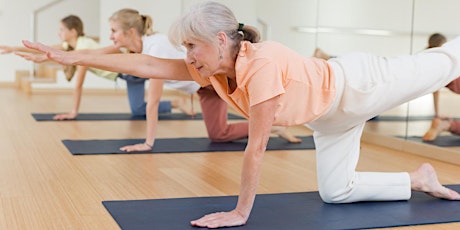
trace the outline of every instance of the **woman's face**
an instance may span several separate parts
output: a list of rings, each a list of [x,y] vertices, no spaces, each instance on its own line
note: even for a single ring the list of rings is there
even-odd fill
[[[115,46],[121,48],[121,47],[126,48],[131,41],[129,39],[126,35],[126,34],[122,29],[120,25],[116,21],[110,20],[111,33],[110,38],[113,42]]]
[[[199,41],[199,40],[192,39],[183,42],[183,44],[187,50],[187,62],[191,64],[200,72],[201,76],[206,77],[212,76],[218,72],[221,61],[219,49],[212,44],[208,42]]]
[[[61,41],[65,42],[69,42],[71,39],[76,37],[76,31],[74,29],[70,30],[61,22],[59,28],[59,32],[58,34],[61,40]]]

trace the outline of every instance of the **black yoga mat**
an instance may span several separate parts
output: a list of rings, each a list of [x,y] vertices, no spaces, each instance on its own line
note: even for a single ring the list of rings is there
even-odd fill
[[[441,135],[443,136],[438,136],[435,140],[431,141],[423,141],[421,137],[413,136],[408,137],[407,140],[434,145],[442,147],[456,147],[456,146],[460,147],[460,136],[448,135]]]
[[[66,121],[92,121],[113,120],[146,120],[146,116],[135,116],[129,113],[79,113],[76,119],[70,120],[63,120]],[[159,114],[159,120],[203,120],[202,115],[203,114],[199,113],[192,117],[192,116],[182,113],[166,113],[164,114]],[[32,113],[32,115],[36,121],[56,121],[52,119],[57,113]],[[228,114],[228,119],[245,119],[244,117],[232,114]]]
[[[135,139],[89,140],[63,140],[62,142],[73,155],[100,154],[127,154],[150,153],[172,153],[195,152],[235,151],[243,151],[245,148],[247,143],[247,139],[229,142],[211,142],[209,138],[171,138],[165,139],[157,138],[154,147],[151,151],[143,152],[139,152],[127,153],[119,150],[120,147],[139,143],[143,143],[146,139]],[[271,137],[267,146],[267,150],[289,150],[314,149],[314,144],[312,136],[300,137],[303,141],[300,143],[290,143],[283,139],[278,137]]]
[[[379,115],[367,121],[403,121],[401,122],[408,121],[430,121],[435,117],[433,116],[428,115],[426,116],[408,116],[410,117],[402,116],[397,116],[383,115]]]
[[[420,192],[412,192],[412,198],[408,201],[364,202],[345,204],[325,204],[320,198],[318,192],[304,192],[300,193],[265,194],[257,195],[251,215],[247,224],[236,229],[267,230],[293,229],[364,229],[429,224],[456,222],[460,222],[460,201],[449,201],[435,198]],[[237,196],[222,196],[220,197],[209,197],[139,200],[115,201],[103,201],[102,203],[122,229],[162,229],[175,230],[198,229],[190,226],[189,222],[206,214],[219,211],[230,211],[236,206]],[[460,185],[451,185],[447,187],[460,191]]]

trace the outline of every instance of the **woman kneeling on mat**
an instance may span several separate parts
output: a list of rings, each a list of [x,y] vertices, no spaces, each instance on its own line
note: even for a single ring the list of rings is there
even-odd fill
[[[210,214],[190,222],[195,226],[214,228],[242,225],[248,220],[255,198],[261,171],[261,165],[272,125],[291,125],[306,124],[313,130],[316,149],[319,194],[325,203],[342,203],[370,201],[408,200],[411,196],[411,190],[425,192],[435,197],[452,200],[460,200],[460,194],[439,184],[434,168],[426,162],[413,172],[356,172],[360,149],[360,141],[365,121],[391,108],[443,87],[460,75],[460,38],[447,43],[442,48],[427,50],[417,54],[387,58],[361,53],[341,56],[327,61],[313,57],[307,58],[278,43],[269,41],[259,42],[258,32],[252,27],[238,23],[230,9],[220,3],[206,2],[197,5],[171,26],[170,39],[177,45],[184,45],[187,49],[187,60],[160,59],[144,55],[88,55],[63,52],[37,43],[23,42],[26,46],[46,53],[52,59],[65,64],[87,65],[114,71],[124,72],[148,78],[166,79],[173,76],[178,80],[195,80],[203,86],[212,84],[220,96],[249,119],[249,140],[244,153],[240,191],[236,208],[230,211]]]

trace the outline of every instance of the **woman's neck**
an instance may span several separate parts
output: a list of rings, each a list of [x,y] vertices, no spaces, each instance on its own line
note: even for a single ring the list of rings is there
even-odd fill
[[[135,39],[133,39],[133,42],[132,42],[130,47],[127,49],[131,52],[136,53],[142,53],[143,47],[143,40],[141,35],[140,37],[139,37]]]
[[[78,42],[78,37],[74,37],[76,38],[73,38],[68,41],[67,40],[68,45],[74,49],[76,48],[77,40]]]
[[[228,93],[232,93],[236,90],[237,86],[237,84],[236,77],[227,76],[228,89]]]

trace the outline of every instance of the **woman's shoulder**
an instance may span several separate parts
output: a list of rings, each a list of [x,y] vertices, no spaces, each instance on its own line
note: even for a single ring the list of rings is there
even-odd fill
[[[270,57],[274,55],[285,55],[290,53],[293,52],[291,49],[284,45],[278,42],[274,41],[264,41],[256,43],[252,43],[247,41],[243,41],[240,49],[239,56],[245,56],[249,58],[257,58]]]
[[[264,41],[256,43],[252,43],[248,41],[243,41],[241,45],[241,50],[243,51],[247,50],[262,51],[284,50],[290,50],[288,47],[283,44],[279,42],[273,41],[267,40],[269,41]]]
[[[100,46],[98,42],[94,39],[86,36],[79,36],[77,40],[76,50],[81,49],[90,49],[99,48]]]
[[[171,44],[167,36],[165,35],[156,33],[156,34],[148,36],[144,36],[143,41],[143,49],[142,53],[157,57],[164,58],[184,58],[186,53],[180,50],[179,50]]]
[[[144,40],[153,41],[169,41],[167,36],[165,34],[159,33],[158,32],[150,35],[145,35],[143,36]]]
[[[98,43],[95,38],[90,37],[86,36],[79,36],[77,40],[78,41],[84,42],[87,43],[96,43],[96,44]]]

